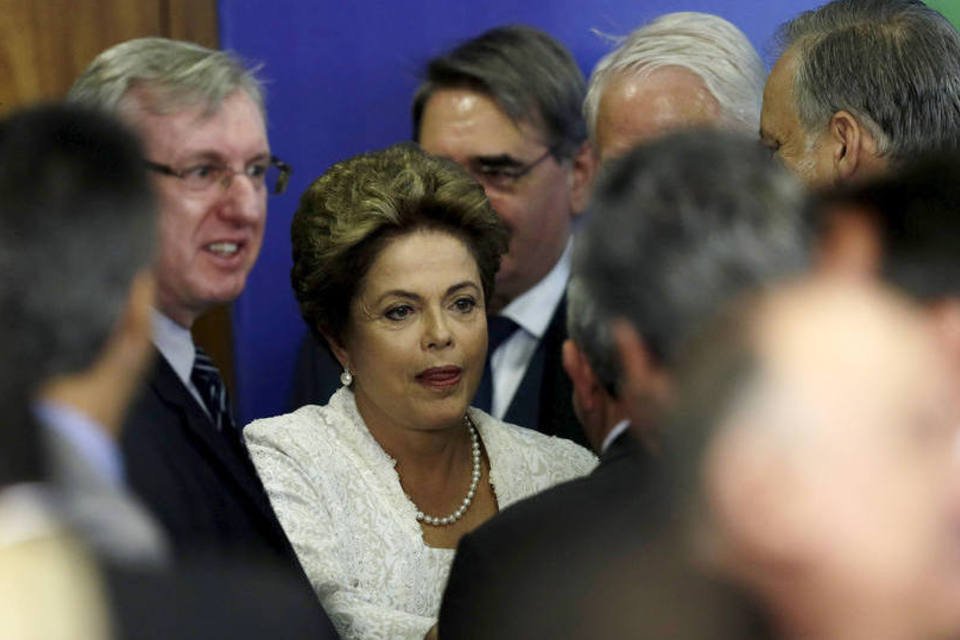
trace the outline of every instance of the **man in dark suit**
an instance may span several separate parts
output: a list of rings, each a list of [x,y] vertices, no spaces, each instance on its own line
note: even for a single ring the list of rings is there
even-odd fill
[[[561,365],[561,347],[566,337],[564,288],[569,274],[571,233],[575,218],[584,210],[593,165],[581,109],[586,81],[569,51],[547,34],[525,27],[504,27],[487,31],[429,62],[413,103],[414,138],[426,152],[452,159],[466,168],[483,186],[492,205],[511,232],[511,244],[497,275],[494,299],[487,302],[490,330],[489,363],[474,404],[505,421],[586,443],[570,404],[571,384]],[[303,346],[296,378],[295,402],[325,402],[336,386],[337,369],[315,344]],[[327,360],[317,365],[318,356]]]
[[[601,463],[590,476],[554,488],[511,507],[460,541],[441,608],[438,631],[441,638],[715,637],[717,623],[735,630],[750,624],[736,594],[700,575],[688,562],[684,543],[662,526],[670,514],[671,496],[655,457],[659,416],[669,402],[673,362],[681,344],[720,303],[740,290],[803,269],[807,262],[807,234],[803,217],[805,199],[799,185],[750,140],[718,132],[694,131],[667,136],[612,162],[595,195],[593,217],[577,241],[568,296],[571,341],[565,349],[565,363],[574,383],[574,402],[593,442],[601,451]],[[618,318],[634,327],[642,345],[642,393],[623,394],[619,352],[611,331]],[[617,435],[629,414],[630,430]],[[669,628],[686,635],[665,635]]]
[[[112,118],[84,107],[55,105],[35,108],[0,120],[0,305],[4,310],[4,330],[0,334],[0,412],[4,417],[0,450],[0,583],[14,587],[0,606],[0,636],[35,637],[196,638],[335,638],[335,633],[308,585],[284,562],[228,561],[215,554],[192,562],[171,563],[163,532],[125,487],[129,469],[116,442],[125,413],[149,366],[151,305],[155,288],[150,262],[154,253],[156,208],[142,159],[144,153],[133,135]]]
[[[255,76],[230,55],[189,43],[157,38],[144,38],[121,43],[98,55],[68,93],[70,100],[117,114],[140,135],[159,204],[159,243],[153,271],[157,284],[157,301],[153,321],[153,342],[159,353],[146,389],[129,414],[122,441],[130,484],[163,523],[178,554],[212,550],[278,557],[300,570],[243,446],[221,378],[207,355],[195,347],[189,330],[197,318],[211,307],[233,301],[240,294],[259,252],[265,224],[267,195],[285,186],[285,166],[271,155],[266,133],[261,88]]]

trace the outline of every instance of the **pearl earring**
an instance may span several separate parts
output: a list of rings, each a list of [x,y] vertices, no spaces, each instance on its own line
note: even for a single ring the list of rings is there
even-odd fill
[[[353,377],[349,370],[345,368],[343,372],[340,375],[340,380],[341,384],[345,387],[349,387],[353,381]]]

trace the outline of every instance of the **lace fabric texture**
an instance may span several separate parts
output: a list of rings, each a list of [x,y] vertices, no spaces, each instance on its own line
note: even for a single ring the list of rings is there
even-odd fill
[[[357,409],[352,392],[341,387],[325,406],[309,405],[287,414],[251,423],[244,431],[249,452],[280,520],[318,596],[344,640],[420,640],[434,623],[455,550],[427,547],[415,517],[416,509],[401,487],[394,460],[385,453],[367,429]],[[560,482],[586,474],[597,464],[594,455],[569,441],[504,423],[476,409],[469,409],[490,462],[490,481],[500,509]]]

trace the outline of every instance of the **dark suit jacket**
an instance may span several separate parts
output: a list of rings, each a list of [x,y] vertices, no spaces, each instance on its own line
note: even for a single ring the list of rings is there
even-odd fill
[[[567,438],[589,448],[585,435],[572,408],[572,383],[562,366],[562,346],[567,337],[566,326],[566,296],[561,300],[533,356],[522,381],[504,417],[506,422],[535,429],[543,433]],[[308,404],[325,404],[339,385],[340,366],[321,344],[309,333],[301,343],[294,374],[293,409]]]
[[[121,442],[129,485],[142,499],[165,528],[177,555],[221,553],[228,555],[250,555],[277,558],[301,571],[291,547],[274,513],[260,481],[239,438],[217,432],[204,412],[163,357],[157,354],[153,370],[141,395],[129,411]]]
[[[745,610],[735,592],[714,584],[687,566],[675,540],[665,534],[670,504],[655,463],[629,435],[624,433],[602,457],[600,464],[591,475],[562,484],[509,507],[460,541],[439,613],[439,635],[443,640],[490,639],[684,638],[754,638]]]
[[[273,640],[335,640],[338,636],[312,593],[304,591],[298,581],[292,580],[289,573],[269,565],[219,561],[182,563],[172,570],[133,570],[127,567],[106,564],[102,568],[105,588],[112,620],[114,637],[120,640],[258,640],[266,638]]]

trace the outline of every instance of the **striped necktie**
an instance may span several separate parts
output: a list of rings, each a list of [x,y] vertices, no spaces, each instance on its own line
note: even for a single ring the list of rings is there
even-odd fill
[[[231,413],[227,392],[218,370],[208,355],[201,348],[197,347],[196,356],[191,374],[191,380],[197,389],[216,429],[222,432],[226,430],[233,431],[235,426]]]

